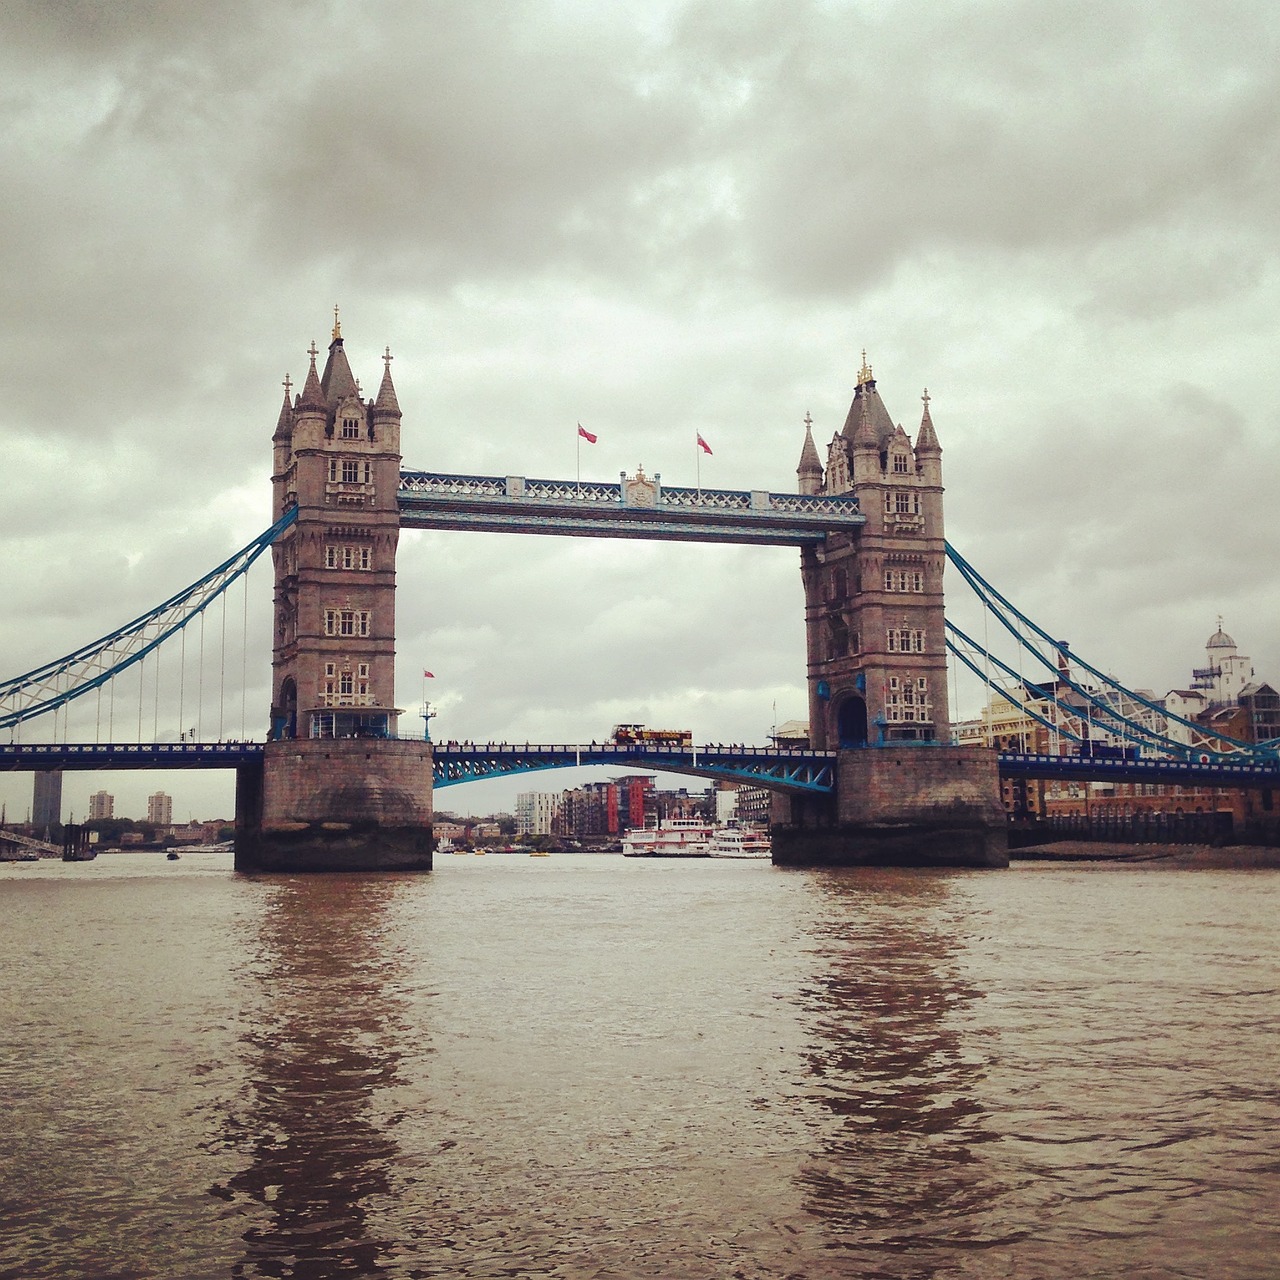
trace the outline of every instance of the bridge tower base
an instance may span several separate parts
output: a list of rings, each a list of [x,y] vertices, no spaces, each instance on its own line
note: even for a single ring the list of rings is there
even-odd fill
[[[274,872],[409,871],[432,870],[432,748],[430,742],[375,739],[320,739],[284,740],[267,744],[258,777],[238,777],[235,864],[237,870]]]
[[[773,860],[776,865],[809,866],[899,865],[994,868],[1008,866],[1007,819],[1001,798],[996,751],[985,748],[922,745],[914,746],[850,749],[838,752],[836,793],[830,798],[776,796],[772,832]]]

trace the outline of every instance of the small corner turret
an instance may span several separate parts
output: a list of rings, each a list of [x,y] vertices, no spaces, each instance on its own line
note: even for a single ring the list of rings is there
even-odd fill
[[[805,428],[805,436],[797,472],[798,480],[798,492],[803,495],[816,495],[823,492],[824,484],[824,471],[812,435],[813,418],[807,410],[804,420]]]

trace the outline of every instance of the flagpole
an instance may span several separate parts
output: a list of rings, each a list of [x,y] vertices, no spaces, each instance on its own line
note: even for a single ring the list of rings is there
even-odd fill
[[[700,462],[701,448],[698,442],[697,436],[695,433],[695,458],[696,480],[697,495],[700,501],[701,492],[700,481]]]
[[[580,459],[581,437],[581,424],[579,423],[575,433],[576,451],[576,486],[579,492],[581,483],[580,476]]]

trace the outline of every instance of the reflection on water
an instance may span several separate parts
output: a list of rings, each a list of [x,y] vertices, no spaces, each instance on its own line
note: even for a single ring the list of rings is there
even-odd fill
[[[792,871],[708,860],[683,865],[587,856],[453,860],[430,877],[245,878],[191,856],[158,872],[139,854],[0,873],[6,905],[0,1028],[0,1280],[222,1280],[226,1277],[611,1280],[1023,1280],[1103,1278],[1262,1280],[1280,1255],[1280,1052],[1280,877],[1023,868],[1006,873]]]
[[[966,924],[950,902],[952,879],[944,874],[887,870],[821,874],[821,909],[811,928],[821,966],[815,983],[801,992],[801,1005],[814,1040],[806,1054],[810,1096],[829,1116],[816,1151],[801,1173],[809,1210],[819,1216],[841,1248],[877,1253],[911,1250],[921,1264],[920,1251],[938,1243],[989,1243],[1011,1239],[990,1209],[1008,1194],[978,1150],[998,1136],[986,1125],[979,1095],[985,1061],[969,1010],[983,995],[965,975],[959,960]]]
[[[211,1192],[233,1202],[242,1195],[266,1208],[265,1217],[244,1232],[245,1256],[232,1272],[235,1276],[299,1277],[379,1273],[392,1245],[377,1231],[374,1216],[380,1202],[392,1195],[399,1150],[379,1110],[379,1093],[394,1085],[405,1034],[396,987],[401,976],[395,955],[384,939],[386,913],[405,881],[397,878],[323,876],[290,879],[281,883],[263,917],[258,950],[251,968],[256,986],[257,1023],[245,1037],[252,1101],[228,1124],[227,1142],[250,1159],[248,1167]],[[424,1052],[423,1028],[414,1028],[415,1052]]]

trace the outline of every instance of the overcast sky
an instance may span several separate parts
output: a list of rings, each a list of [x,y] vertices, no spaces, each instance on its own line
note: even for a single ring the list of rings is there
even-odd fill
[[[0,174],[5,194],[0,242],[0,436],[8,466],[0,506],[0,675],[10,676],[106,632],[198,577],[270,523],[270,444],[285,374],[304,376],[308,342],[326,345],[336,302],[354,374],[376,390],[384,345],[393,351],[406,468],[572,477],[577,420],[600,437],[582,450],[582,477],[610,479],[640,463],[672,485],[694,481],[696,430],[712,445],[702,484],[793,491],[806,410],[821,448],[844,420],[865,346],[888,411],[915,435],[925,385],[944,454],[948,538],[1008,596],[1097,665],[1157,692],[1186,684],[1220,615],[1262,678],[1280,679],[1275,365],[1280,295],[1280,11],[1266,4],[747,2],[342,3],[338,0],[135,1],[11,0],[0,9]],[[399,552],[399,704],[419,712],[422,668],[433,670],[434,737],[591,740],[622,719],[692,728],[699,739],[762,741],[774,721],[805,716],[802,603],[797,551],[406,532]],[[228,661],[225,735],[240,736],[242,670],[249,737],[263,733],[269,696],[267,564],[249,588],[249,656]],[[102,784],[135,816],[158,784],[175,794],[175,817],[230,812],[230,781],[183,776],[68,776],[68,807]],[[0,778],[10,818],[26,816],[30,775]],[[487,807],[488,790],[443,792],[440,807]],[[550,773],[523,785],[558,790],[568,778]],[[948,613],[971,618],[952,581]]]

